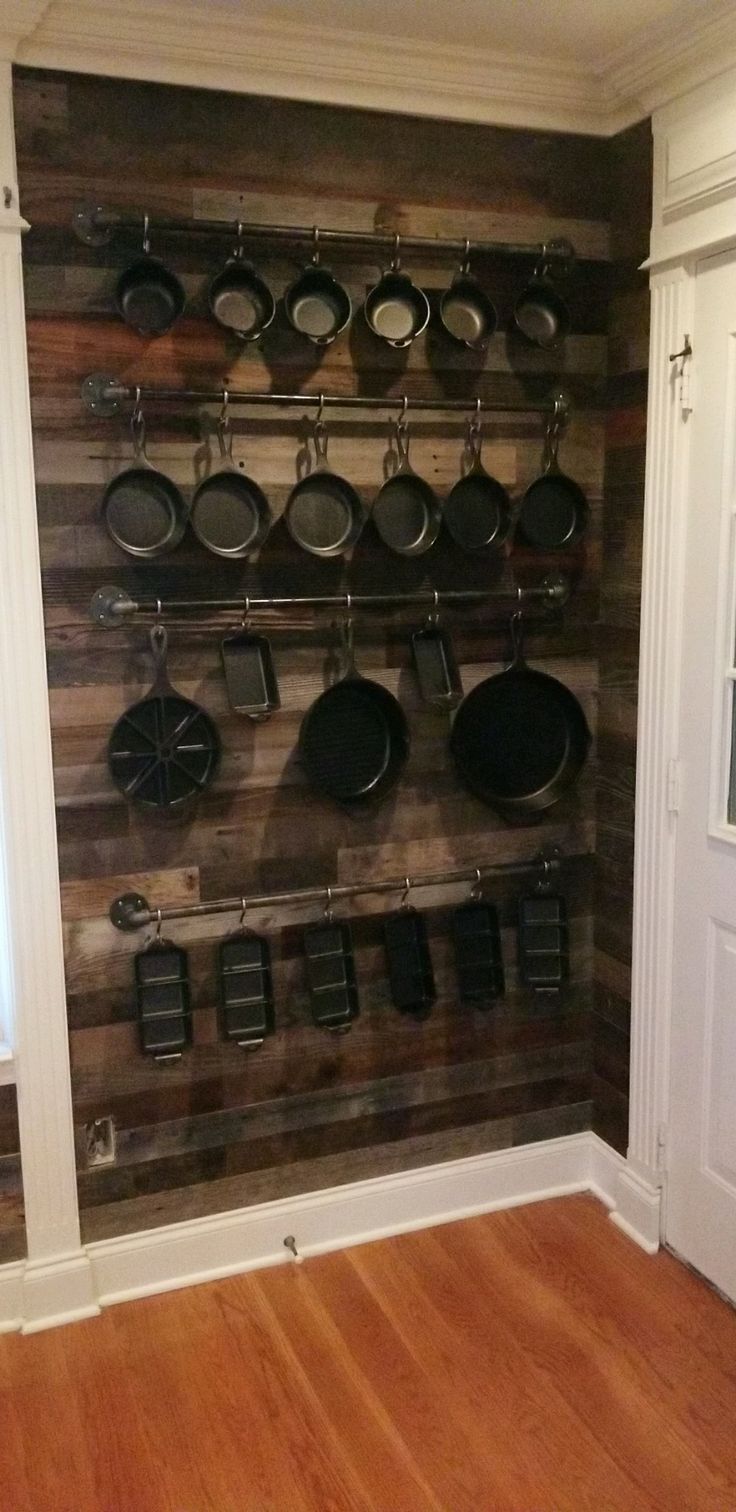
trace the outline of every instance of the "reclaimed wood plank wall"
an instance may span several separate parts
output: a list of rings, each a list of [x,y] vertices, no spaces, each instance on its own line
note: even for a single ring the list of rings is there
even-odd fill
[[[349,564],[318,564],[298,552],[279,523],[253,564],[223,564],[190,542],[162,564],[133,564],[108,541],[97,515],[102,488],[130,456],[126,420],[93,420],[79,404],[80,381],[94,369],[148,383],[196,383],[429,396],[541,397],[561,378],[576,404],[560,458],[591,498],[592,520],[583,549],[563,564],[576,576],[576,593],[563,617],[529,625],[527,653],[578,692],[594,730],[599,677],[595,637],[600,581],[609,261],[609,144],[598,140],[454,124],[20,69],[15,93],[22,206],[32,226],[25,245],[27,313],[56,783],[75,1118],[80,1131],[80,1193],[86,1239],[591,1126],[591,979],[597,770],[593,759],[576,791],[540,822],[512,829],[460,789],[447,761],[447,717],[421,706],[409,666],[407,613],[358,625],[359,668],[399,690],[413,730],[411,762],[395,795],[374,813],[349,817],[308,794],[293,754],[301,715],[323,685],[331,638],[328,622],[293,615],[273,636],[284,710],[257,730],[229,712],[219,670],[218,628],[171,624],[170,672],[175,685],[204,702],[221,727],[224,755],[217,781],[192,815],[168,821],[130,810],[109,781],[104,751],[112,722],[151,682],[145,625],[102,633],[86,617],[90,595],[104,581],[154,595],[430,586],[539,581],[551,562],[521,554],[477,561],[460,555],[445,537],[418,562],[396,561],[368,528]],[[105,917],[111,897],[133,887],[156,903],[532,856],[553,841],[564,850],[572,932],[572,981],[560,1007],[541,1005],[519,989],[512,922],[519,884],[489,887],[502,909],[508,990],[492,1013],[473,1012],[456,1002],[447,912],[461,892],[426,898],[439,999],[425,1024],[408,1021],[391,1009],[382,968],[379,906],[373,899],[353,910],[362,1013],[350,1035],[328,1038],[309,1023],[299,939],[303,911],[253,918],[273,935],[278,1032],[252,1057],[217,1038],[213,945],[236,920],[171,926],[168,934],[190,949],[195,1043],[176,1066],[160,1067],[139,1057],[133,1009],[131,956],[145,941],[116,933]],[[430,332],[403,355],[375,343],[357,314],[348,333],[322,354],[305,345],[278,320],[261,345],[239,348],[208,320],[204,301],[207,279],[227,249],[202,237],[153,243],[183,277],[190,301],[184,318],[157,342],[133,335],[111,311],[115,278],[136,244],[124,240],[94,251],[79,244],[69,230],[72,211],[89,199],[154,212],[528,239],[568,234],[583,255],[568,286],[574,331],[555,358],[522,350],[501,330],[482,362]],[[236,423],[235,450],[281,512],[304,438],[303,417],[264,412]],[[389,436],[385,420],[340,412],[331,426],[330,458],[370,502],[380,481]],[[207,464],[201,416],[172,406],[147,413],[151,457],[188,490]],[[541,466],[540,419],[504,414],[486,425],[485,462],[517,496]],[[459,474],[463,427],[440,413],[413,426],[413,464],[443,492]],[[508,635],[496,616],[449,616],[466,690],[504,658]],[[87,1120],[110,1113],[117,1119],[119,1160],[110,1168],[85,1169],[82,1130]],[[506,324],[513,295],[532,268],[489,258],[478,270],[496,293]],[[334,254],[330,260],[360,302],[378,269]],[[445,258],[406,261],[435,299],[453,270]],[[270,256],[261,265],[281,292],[296,265]]]
[[[651,213],[651,128],[647,120],[611,140],[611,233],[612,281],[609,320],[608,396],[599,644],[600,666],[598,749],[594,1021],[594,1130],[624,1153],[627,1146],[636,735],[649,331],[649,278],[639,267],[648,254]]]

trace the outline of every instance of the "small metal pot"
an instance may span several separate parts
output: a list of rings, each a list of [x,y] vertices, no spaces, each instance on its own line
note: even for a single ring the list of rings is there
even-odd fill
[[[242,472],[232,460],[232,435],[227,411],[228,397],[226,392],[217,430],[221,461],[220,467],[201,482],[195,492],[190,510],[190,522],[195,535],[207,549],[224,558],[239,559],[256,550],[266,538],[272,522],[271,510],[267,498],[257,483]]]
[[[137,402],[130,424],[135,456],[134,465],[126,469],[113,478],[104,493],[101,508],[104,524],[113,541],[130,555],[144,559],[156,558],[178,546],[184,535],[188,519],[188,510],[181,493],[172,480],[150,463],[145,452],[145,424],[140,406]]]
[[[409,275],[401,272],[400,249],[400,236],[395,236],[395,247],[390,269],[384,272],[374,287],[369,292],[364,303],[364,315],[371,332],[394,348],[402,349],[410,345],[426,328],[430,315],[430,306],[427,296],[412,280]]]
[[[292,328],[320,347],[331,344],[348,325],[352,314],[352,307],[348,293],[329,270],[320,264],[319,231],[315,226],[312,260],[287,290],[284,296],[284,310]]]
[[[185,295],[181,281],[160,260],[150,255],[150,241],[148,233],[148,216],[144,216],[143,252],[121,274],[117,283],[115,297],[116,308],[124,321],[142,335],[162,335],[169,330],[184,309]]]
[[[353,546],[361,533],[366,517],[359,495],[348,481],[330,470],[327,460],[327,428],[319,415],[313,426],[315,454],[315,468],[292,488],[285,507],[285,521],[290,534],[297,544],[314,555],[325,558],[341,555]]]
[[[468,423],[467,445],[471,460],[468,469],[452,488],[444,503],[443,514],[446,526],[455,541],[463,550],[471,552],[500,544],[507,534],[511,510],[510,499],[503,485],[488,473],[482,462],[482,441],[480,415],[480,400],[477,413]]]
[[[408,445],[409,427],[404,413],[395,423],[395,439],[399,460],[396,472],[384,483],[374,501],[372,517],[379,534],[386,545],[398,554],[412,557],[427,552],[437,539],[442,521],[442,513],[439,499],[429,484],[415,472],[410,463]]]
[[[541,257],[533,275],[518,298],[514,310],[514,321],[517,329],[529,343],[543,349],[551,349],[558,345],[569,332],[571,321],[570,313],[567,305],[551,281],[550,274],[552,263],[548,247],[543,245]]]
[[[470,243],[466,240],[464,255],[460,267],[448,289],[442,295],[439,314],[444,330],[453,340],[471,350],[484,350],[498,325],[498,316],[495,306],[477,279],[470,271]]]
[[[276,307],[274,297],[268,286],[250,263],[244,260],[242,241],[242,223],[238,222],[238,241],[232,255],[210,283],[208,298],[210,311],[216,321],[225,329],[233,332],[244,342],[256,341],[274,320]]]

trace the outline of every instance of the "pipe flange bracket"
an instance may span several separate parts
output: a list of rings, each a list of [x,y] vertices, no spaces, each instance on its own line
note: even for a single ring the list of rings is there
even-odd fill
[[[133,932],[141,927],[135,915],[149,912],[149,903],[143,895],[135,893],[127,893],[117,897],[111,904],[109,910],[109,916],[112,923],[117,929],[126,932]]]
[[[82,402],[90,413],[103,418],[110,418],[120,411],[126,391],[112,375],[94,372],[84,379],[81,388]]]
[[[127,616],[136,609],[134,602],[126,591],[114,585],[104,585],[93,594],[90,604],[90,617],[94,623],[108,629],[119,628]]]
[[[558,608],[564,607],[569,601],[571,594],[571,586],[569,578],[560,572],[547,575],[542,583],[542,587],[547,597],[547,601],[551,607]]]
[[[114,228],[110,223],[109,214],[104,207],[93,203],[88,203],[78,208],[72,218],[72,226],[77,237],[83,244],[93,247],[100,247],[108,244],[112,238]]]

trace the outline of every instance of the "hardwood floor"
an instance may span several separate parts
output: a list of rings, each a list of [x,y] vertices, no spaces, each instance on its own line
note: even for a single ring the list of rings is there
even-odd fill
[[[612,1226],[596,1200],[581,1196],[489,1215],[328,1256],[112,1308],[96,1320],[33,1336],[0,1338],[0,1507],[6,1512],[587,1512],[701,1512],[732,1512],[736,1505],[736,1314],[668,1254],[648,1258]]]

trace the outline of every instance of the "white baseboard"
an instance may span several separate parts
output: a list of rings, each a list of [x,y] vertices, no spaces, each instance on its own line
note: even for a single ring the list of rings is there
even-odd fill
[[[592,1133],[582,1133],[359,1182],[90,1244],[77,1255],[65,1256],[55,1262],[0,1267],[0,1328],[22,1328],[25,1333],[96,1313],[104,1306],[291,1260],[283,1239],[292,1234],[301,1257],[305,1257],[499,1209],[589,1190],[614,1211],[610,1215],[629,1236],[651,1253],[657,1246],[653,1194],[638,1177],[634,1178],[623,1158]]]

